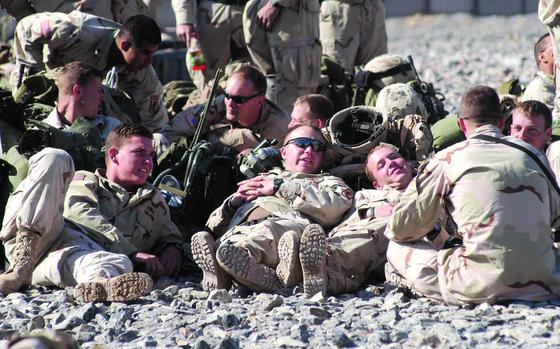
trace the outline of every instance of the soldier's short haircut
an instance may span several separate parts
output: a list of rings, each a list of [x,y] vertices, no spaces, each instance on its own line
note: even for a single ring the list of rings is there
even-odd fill
[[[500,101],[497,93],[492,87],[478,85],[467,90],[462,97],[460,111],[460,118],[470,120],[482,124],[492,124],[497,125],[501,115]]]
[[[366,176],[373,182],[378,180],[372,175],[374,174],[369,170],[368,165],[369,159],[371,155],[381,149],[390,149],[395,151],[398,152],[398,147],[388,143],[381,142],[381,143],[370,150],[367,154],[364,164],[364,165]]]
[[[290,130],[289,130],[284,139],[284,144],[282,145],[286,145],[289,140],[291,140],[291,135],[297,130],[303,127],[309,128],[313,130],[319,137],[321,141],[325,143],[328,146],[329,143],[326,140],[321,130],[321,129],[314,125],[310,124],[300,124]]]
[[[319,94],[307,94],[309,95],[304,95],[297,98],[293,107],[304,104],[308,106],[310,115],[315,119],[319,119],[325,122],[334,115],[334,107],[332,101],[327,97],[323,95]]]
[[[537,65],[538,67],[540,62],[539,59],[539,54],[540,54],[546,50],[551,44],[550,39],[550,35],[551,34],[547,33],[543,35],[537,40],[537,41],[534,46],[534,57]]]
[[[553,119],[551,110],[543,103],[539,101],[533,100],[526,100],[528,101],[518,102],[513,112],[517,112],[530,119],[541,117],[544,119],[545,126],[545,130],[546,130],[552,127],[552,119]]]
[[[235,70],[232,74],[232,76],[237,75],[241,76],[245,79],[249,80],[253,85],[256,92],[262,95],[266,94],[267,87],[267,83],[266,78],[262,72],[257,68],[251,65],[244,65]]]
[[[124,36],[125,32],[129,34],[134,46],[137,47],[142,47],[146,45],[159,45],[161,42],[161,31],[155,20],[148,16],[139,14],[128,18],[123,25],[122,29],[118,32],[120,37]]]
[[[74,85],[84,86],[91,81],[92,78],[97,77],[101,79],[102,75],[100,71],[86,63],[78,61],[74,61],[63,66],[57,76],[56,83],[60,94],[69,96],[72,95],[72,90]]]
[[[135,136],[143,137],[153,139],[153,133],[143,125],[130,123],[124,123],[114,128],[109,134],[107,138],[105,147],[106,149],[106,160],[107,160],[109,149],[113,148],[120,149],[123,145],[127,143],[127,140]]]

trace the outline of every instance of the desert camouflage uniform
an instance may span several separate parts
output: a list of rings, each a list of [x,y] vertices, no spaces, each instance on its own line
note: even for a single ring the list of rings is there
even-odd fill
[[[323,49],[323,53],[338,60],[343,66],[346,71],[353,74],[355,65],[364,65],[370,60],[379,55],[387,52],[387,37],[385,25],[385,6],[381,0],[326,0],[321,3],[320,38]]]
[[[331,227],[338,222],[346,210],[351,207],[353,194],[351,189],[339,178],[326,174],[320,174],[316,175],[277,170],[269,171],[268,176],[275,178],[282,178],[284,182],[274,196],[260,197],[235,209],[229,207],[229,199],[221,206],[214,211],[208,220],[207,227],[211,229],[216,237],[221,237],[219,243],[233,243],[247,250],[255,261],[274,269],[279,261],[277,250],[278,241],[285,232],[292,230],[301,235],[304,228],[311,223],[317,223],[325,227]],[[252,221],[253,212],[258,210],[266,212],[265,217]]]
[[[204,54],[206,62],[206,70],[204,74],[200,71],[193,70],[191,64],[187,64],[189,74],[196,86],[201,89],[203,84],[214,77],[217,68],[222,68],[228,64],[231,58],[231,43],[238,47],[244,47],[245,43],[243,35],[242,17],[244,5],[247,0],[238,0],[236,5],[234,0],[226,0],[218,1],[204,0],[200,1],[192,0],[172,0],[172,5],[176,19],[176,24],[190,24],[196,27],[199,43]]]
[[[546,156],[549,162],[554,175],[555,175],[558,183],[560,183],[560,141],[556,141],[556,142],[551,143],[546,152]]]
[[[554,107],[555,90],[555,86],[554,77],[546,74],[542,71],[538,71],[536,76],[526,88],[520,101],[535,100],[539,101],[547,105],[552,111]]]
[[[560,27],[559,23],[560,13],[560,0],[540,0],[538,8],[538,16],[542,23],[546,25],[551,36],[554,54],[555,68],[555,87],[556,91],[555,96],[553,114],[555,118],[560,118]]]
[[[94,126],[98,129],[103,140],[106,140],[110,132],[116,127],[122,123],[114,118],[103,115],[97,115],[95,119],[89,120],[93,126]],[[47,124],[61,130],[67,129],[72,126],[63,121],[62,116],[59,115],[55,107],[47,117],[42,121]]]
[[[39,259],[32,276],[32,283],[38,285],[64,287],[101,278],[108,278],[132,271],[132,264],[126,255],[107,252],[100,246],[81,232],[66,224],[63,217],[63,205],[66,192],[74,174],[74,167],[71,157],[64,151],[47,147],[30,158],[30,173],[11,195],[7,204],[0,237],[4,244],[7,258],[11,265],[16,257],[16,232],[21,231],[36,232],[41,237],[32,253]]]
[[[252,59],[269,79],[269,87],[267,91],[267,97],[277,104],[290,114],[297,97],[315,92],[320,80],[320,70],[321,48],[319,37],[319,21],[320,9],[318,0],[251,0],[247,3],[243,16],[243,28],[246,44]],[[280,7],[279,14],[274,23],[270,32],[266,32],[259,27],[257,13],[269,1]]]
[[[551,226],[556,229],[560,212],[560,197],[535,162],[520,150],[504,145],[471,138],[440,152],[420,170],[417,177],[407,189],[394,211],[385,234],[392,240],[388,249],[386,271],[389,281],[395,277],[415,292],[435,300],[451,304],[494,302],[507,299],[542,300],[558,298],[560,290],[559,254],[553,245]],[[464,242],[460,248],[438,250],[426,242],[418,241],[435,227],[438,216],[443,210],[447,211],[456,224]],[[499,129],[491,125],[484,125],[475,130],[471,137],[480,134],[503,137]],[[505,137],[510,141],[524,146],[545,161],[543,154],[512,137]]]
[[[56,68],[73,61],[79,60],[91,65],[100,70],[106,72],[113,67],[107,66],[110,48],[120,27],[118,23],[98,17],[74,11],[69,14],[57,13],[39,13],[25,18],[18,23],[14,40],[14,49],[17,65],[11,78],[11,82],[13,89],[18,84],[20,65],[26,70],[30,68],[36,70]],[[168,117],[162,100],[163,88],[152,66],[146,68],[136,72],[132,72],[125,66],[119,66],[117,70],[118,77],[117,88],[127,93],[137,105],[137,109],[142,124],[152,130],[159,129],[168,122]]]
[[[215,99],[207,115],[201,135],[212,144],[219,147],[227,146],[233,148],[238,152],[255,147],[259,142],[257,135],[268,139],[277,139],[281,145],[288,131],[289,116],[276,105],[267,100],[262,107],[260,117],[254,125],[248,128],[243,128],[239,125],[229,123],[226,118],[226,108],[223,95]],[[182,137],[192,137],[197,127],[199,115],[203,110],[205,105],[201,104],[190,108],[176,115],[169,124],[153,137],[156,152],[160,154],[172,143],[177,141]]]

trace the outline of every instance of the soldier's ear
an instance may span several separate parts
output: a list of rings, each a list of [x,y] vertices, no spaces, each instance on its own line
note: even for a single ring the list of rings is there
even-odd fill
[[[112,147],[108,151],[110,161],[116,164],[118,164],[117,156],[118,152],[118,150],[117,149]]]
[[[374,180],[373,179],[372,184],[374,188],[375,189],[379,190],[382,189],[382,185],[381,187],[378,182],[376,181],[378,180]]]
[[[132,45],[130,41],[125,39],[126,40],[121,41],[121,50],[126,52],[127,51],[131,48]]]
[[[283,160],[286,160],[286,154],[287,150],[285,146],[281,147],[283,148],[280,148],[280,153]]]
[[[77,97],[81,95],[81,88],[78,84],[74,84],[72,87],[72,95],[75,97]]]

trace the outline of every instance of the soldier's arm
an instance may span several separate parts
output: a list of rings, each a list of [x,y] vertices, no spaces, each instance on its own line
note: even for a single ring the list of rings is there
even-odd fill
[[[275,195],[289,201],[294,209],[308,216],[314,221],[324,227],[329,227],[337,223],[346,211],[351,207],[353,199],[353,192],[341,179],[331,176],[301,181],[284,180]]]
[[[228,229],[229,223],[235,214],[238,209],[231,207],[230,201],[234,195],[232,195],[223,202],[221,206],[214,210],[208,219],[206,225],[212,232],[215,237],[222,236]]]
[[[196,0],[172,0],[171,3],[173,11],[175,15],[176,23],[177,26],[186,24],[190,24],[194,26],[197,24],[196,19],[197,4]]]
[[[160,132],[169,144],[174,143],[183,137],[187,137],[190,140],[194,134],[198,124],[200,115],[204,109],[204,104],[200,104],[189,108],[177,114]],[[202,132],[203,135],[207,130],[209,125],[213,123],[217,120],[218,112],[215,101],[210,109],[209,109]]]
[[[159,236],[154,247],[155,251],[160,251],[169,245],[173,245],[179,248],[183,254],[189,247],[186,242],[176,225],[172,222],[169,209],[160,191],[156,189],[156,193],[152,199],[154,206],[160,206],[165,208],[165,214],[158,214],[158,223],[156,227],[159,231]]]
[[[100,199],[98,196],[97,191],[99,184],[94,174],[81,171],[75,175],[73,180],[70,184],[65,198],[64,209],[64,216],[66,220],[75,224],[84,232],[108,251],[130,255],[138,250],[111,222],[107,217],[103,216],[100,207]]]
[[[385,234],[390,239],[399,242],[406,242],[418,240],[434,229],[438,220],[442,213],[443,205],[443,199],[447,193],[449,186],[444,176],[442,166],[437,158],[430,161],[420,168],[417,176],[410,184],[405,191],[399,203],[394,209]]]

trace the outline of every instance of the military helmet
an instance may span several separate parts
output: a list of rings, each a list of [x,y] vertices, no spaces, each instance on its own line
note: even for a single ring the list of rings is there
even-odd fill
[[[354,106],[337,112],[329,121],[328,128],[331,137],[332,143],[351,150],[356,153],[365,154],[372,148],[386,139],[386,129],[383,123],[383,116],[376,108],[365,106]]]
[[[399,56],[392,54],[383,54],[372,59],[364,66],[364,70],[374,74],[369,74],[368,79],[370,83],[376,86],[379,90],[388,85],[399,82],[403,82],[404,83],[415,79],[415,75],[411,64],[405,59]]]
[[[384,120],[392,122],[403,118],[408,115],[414,114],[421,115],[424,120],[428,118],[428,113],[420,95],[418,95],[410,85],[403,83],[396,83],[383,88],[378,95],[375,107],[383,114]]]

